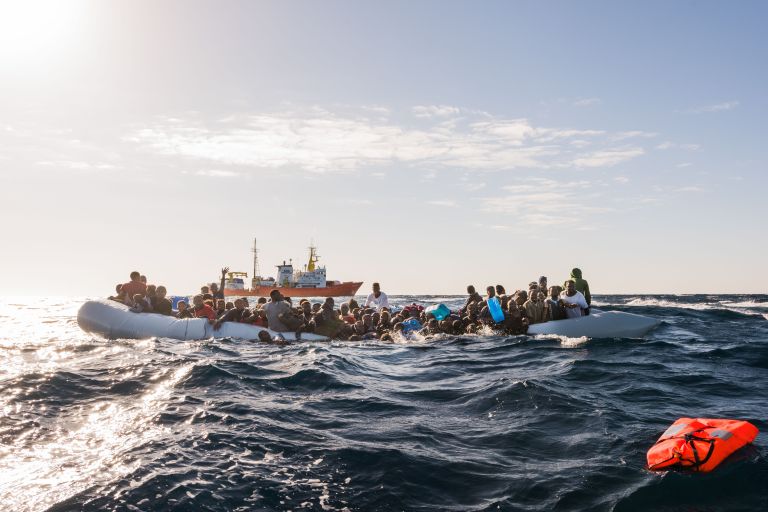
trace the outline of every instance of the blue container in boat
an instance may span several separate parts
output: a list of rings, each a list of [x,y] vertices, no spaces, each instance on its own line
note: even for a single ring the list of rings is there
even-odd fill
[[[405,334],[421,329],[422,327],[421,323],[415,318],[410,318],[403,321],[403,333]]]
[[[439,321],[441,321],[450,315],[450,311],[448,307],[441,303],[434,305],[430,306],[425,309],[425,314],[431,314]]]
[[[488,298],[487,303],[491,316],[496,323],[500,323],[504,320],[504,316],[499,299],[497,297],[493,297],[489,299]]]
[[[171,296],[170,299],[172,303],[172,309],[174,310],[178,310],[178,302],[183,301],[189,305],[190,305],[189,298],[185,296]]]

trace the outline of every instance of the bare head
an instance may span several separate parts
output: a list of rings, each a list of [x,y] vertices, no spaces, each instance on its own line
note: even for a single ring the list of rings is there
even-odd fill
[[[130,273],[130,277],[131,281],[140,281],[141,275],[138,271],[134,271]]]

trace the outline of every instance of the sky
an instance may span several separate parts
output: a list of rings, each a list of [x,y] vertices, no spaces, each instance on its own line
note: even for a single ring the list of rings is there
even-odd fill
[[[0,2],[0,199],[1,279],[3,295],[107,295],[135,269],[175,294],[187,294],[216,279],[222,266],[251,273],[251,244],[258,238],[262,275],[274,275],[274,265],[289,259],[302,265],[313,240],[331,279],[364,281],[362,293],[378,280],[386,293],[461,294],[468,284],[522,288],[542,274],[559,283],[574,266],[582,269],[594,293],[768,293],[767,252],[768,39],[764,29],[768,6],[765,2],[374,1],[32,1]]]

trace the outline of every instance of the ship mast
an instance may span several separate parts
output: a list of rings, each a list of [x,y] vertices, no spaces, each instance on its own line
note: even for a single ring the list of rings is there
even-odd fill
[[[307,272],[311,272],[315,270],[315,264],[319,258],[316,253],[316,248],[314,245],[314,241],[312,241],[309,248],[310,252],[309,261],[307,267]]]
[[[255,237],[254,239],[254,243],[252,251],[254,255],[253,266],[253,278],[256,278],[260,276],[260,273],[258,260],[258,256],[257,241]]]

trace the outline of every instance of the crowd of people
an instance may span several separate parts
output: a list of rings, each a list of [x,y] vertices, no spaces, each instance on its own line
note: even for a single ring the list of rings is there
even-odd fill
[[[146,277],[137,272],[131,272],[129,282],[117,285],[116,295],[109,298],[128,305],[131,311],[138,313],[152,312],[179,318],[205,318],[217,330],[226,322],[238,322],[266,328],[275,333],[291,332],[302,333],[314,333],[334,339],[355,341],[372,339],[391,340],[395,337],[471,334],[485,330],[512,335],[525,334],[532,324],[578,317],[589,314],[591,296],[588,283],[583,279],[581,270],[575,267],[563,285],[548,286],[545,275],[531,282],[526,290],[520,289],[509,295],[502,285],[487,286],[485,296],[480,295],[472,284],[467,287],[468,298],[460,309],[439,314],[415,303],[397,310],[390,305],[387,295],[381,291],[379,283],[373,283],[372,292],[361,306],[354,297],[337,305],[333,298],[328,297],[321,303],[302,299],[296,303],[276,289],[272,290],[269,297],[259,297],[253,305],[246,296],[227,302],[224,295],[225,278],[229,268],[221,269],[221,283],[202,286],[200,293],[194,296],[191,305],[182,300],[177,302],[175,311],[164,286],[147,285]],[[272,339],[268,331],[260,331],[259,339],[267,341]]]

